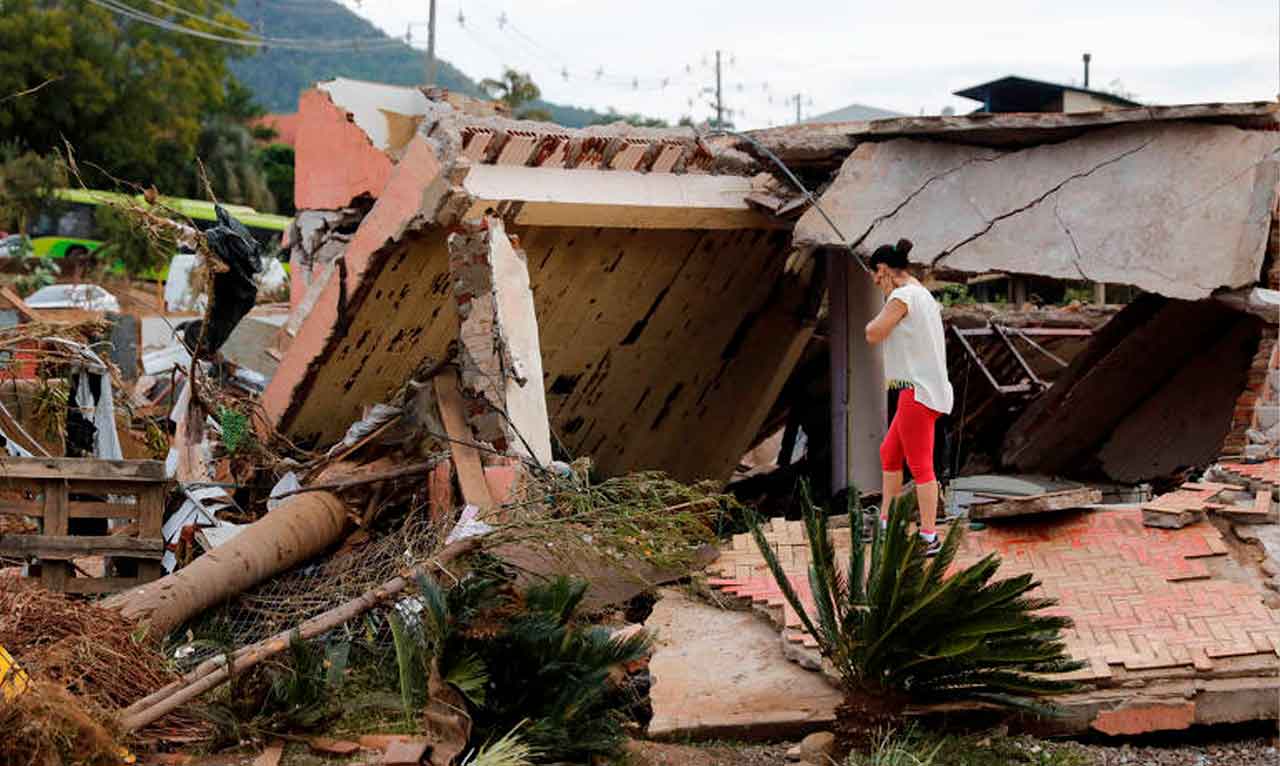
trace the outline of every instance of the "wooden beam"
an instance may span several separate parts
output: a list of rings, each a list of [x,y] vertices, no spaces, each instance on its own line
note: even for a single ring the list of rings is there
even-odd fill
[[[165,468],[163,461],[129,460],[106,460],[90,458],[24,458],[0,456],[0,487],[5,478],[124,481],[129,482],[166,482]]]
[[[463,218],[481,218],[491,209],[510,223],[520,225],[619,228],[686,229],[762,229],[781,228],[785,225],[750,206],[745,197],[756,190],[752,178],[728,175],[650,173],[499,165],[472,165],[463,181],[463,188],[475,199]]]
[[[163,539],[145,539],[111,536],[79,536],[46,534],[42,535],[0,535],[0,553],[21,556],[33,555],[43,559],[67,560],[83,556],[104,555],[115,555],[137,558],[160,559],[163,555],[165,546]]]
[[[479,452],[473,445],[474,438],[465,418],[465,405],[460,391],[457,370],[451,367],[433,378],[441,416],[450,444],[453,459],[456,467],[464,501],[483,510],[491,508],[494,504],[486,481]]]

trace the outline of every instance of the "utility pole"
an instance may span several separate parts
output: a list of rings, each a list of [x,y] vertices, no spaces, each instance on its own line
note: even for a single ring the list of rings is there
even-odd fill
[[[437,71],[437,65],[435,51],[436,17],[436,10],[437,4],[436,0],[429,0],[428,40],[426,58],[426,84],[433,87],[436,83]]]
[[[724,109],[722,97],[722,82],[721,51],[717,48],[715,56],[716,90],[716,128],[724,128]]]
[[[796,111],[796,123],[798,124],[802,122],[802,112],[801,114],[802,96],[801,92],[794,95]]]

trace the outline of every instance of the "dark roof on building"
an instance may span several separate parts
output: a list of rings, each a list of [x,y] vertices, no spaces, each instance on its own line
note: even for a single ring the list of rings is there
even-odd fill
[[[807,118],[801,122],[805,124],[867,121],[905,116],[901,113],[862,104],[854,103],[840,109]]]
[[[1081,87],[1053,83],[1015,76],[1007,76],[992,81],[953,92],[958,96],[975,100],[984,104],[984,111],[997,112],[1032,112],[1045,111],[1045,106],[1067,91],[1083,93],[1118,107],[1138,107],[1139,103],[1113,94]]]

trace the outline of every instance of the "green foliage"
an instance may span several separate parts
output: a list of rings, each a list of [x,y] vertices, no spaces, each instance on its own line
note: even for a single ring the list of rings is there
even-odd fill
[[[1073,303],[1089,304],[1093,302],[1094,298],[1094,293],[1092,285],[1083,285],[1081,286],[1069,286],[1065,288],[1062,305],[1069,305]]]
[[[520,744],[550,761],[586,762],[594,756],[617,755],[623,742],[623,710],[630,701],[608,681],[611,668],[641,658],[650,650],[650,639],[642,634],[617,641],[607,628],[577,624],[577,614],[588,586],[586,582],[561,578],[528,588],[523,594],[513,594],[498,581],[472,575],[446,593],[430,579],[420,578],[417,601],[423,608],[411,619],[399,607],[391,625],[400,620],[397,656],[401,656],[400,644],[417,643],[417,648],[403,650],[401,689],[425,687],[434,661],[443,679],[463,694],[468,701],[476,740],[507,738],[518,728]],[[405,672],[418,675],[406,681]]]
[[[481,81],[480,88],[488,96],[506,105],[516,117],[524,119],[527,113],[520,111],[524,105],[540,98],[541,91],[528,74],[507,67],[499,79],[487,78]]]
[[[967,286],[960,284],[947,284],[938,290],[934,291],[934,295],[943,306],[948,307],[963,305],[972,305],[976,303],[975,299],[971,294]]]
[[[222,107],[228,75],[227,58],[233,47],[127,20],[85,0],[51,3],[40,0],[6,0],[0,19],[0,97],[49,83],[37,91],[0,102],[0,138],[22,136],[33,150],[44,153],[62,148],[64,139],[71,144],[86,173],[93,162],[119,177],[147,185],[171,166],[194,156],[203,116]],[[226,24],[238,23],[220,0],[168,0],[171,4],[194,14],[213,17]],[[150,3],[144,9],[190,28],[202,29],[202,23]],[[102,179],[86,178],[91,185]]]
[[[233,455],[247,445],[251,435],[248,418],[242,413],[234,409],[224,407],[219,410],[219,424],[222,434],[222,442],[228,454]]]
[[[258,163],[262,170],[268,190],[274,199],[276,212],[283,215],[294,215],[296,211],[294,199],[295,167],[295,153],[294,148],[285,144],[274,143],[258,150]]]
[[[472,757],[465,760],[462,766],[530,766],[541,753],[535,748],[525,743],[518,734],[519,725],[500,739],[479,749]]]
[[[843,712],[854,734],[862,737],[896,718],[908,702],[931,703],[961,700],[978,700],[1040,712],[1050,712],[1037,698],[1074,689],[1076,685],[1049,677],[1080,668],[1082,663],[1070,659],[1059,636],[1072,623],[1067,618],[1037,613],[1056,604],[1056,600],[1028,596],[1038,585],[1030,573],[996,581],[1000,560],[994,554],[948,576],[964,534],[962,525],[952,525],[937,556],[927,559],[921,539],[909,529],[915,496],[897,499],[892,506],[887,531],[876,529],[869,550],[864,540],[859,492],[851,488],[849,513],[850,551],[847,562],[837,562],[825,512],[814,506],[806,484],[801,488],[805,527],[811,560],[809,578],[815,609],[814,617],[805,609],[768,544],[758,518],[752,519],[752,532],[778,584],[843,681],[847,698]]]
[[[51,259],[38,257],[29,251],[21,257],[21,268],[24,273],[14,281],[14,287],[19,294],[24,297],[56,282],[61,270],[59,264]]]
[[[638,113],[620,113],[611,106],[605,115],[592,124],[608,124],[622,122],[638,127],[667,128],[671,126],[665,119],[648,117]],[[690,119],[688,124],[693,124]]]
[[[281,661],[268,661],[233,679],[225,694],[206,708],[206,715],[218,726],[221,740],[235,742],[254,735],[316,729],[339,713],[338,696],[345,674],[345,653],[325,649],[321,643],[305,641],[295,632],[291,637],[288,655]]]
[[[263,168],[260,164],[257,145],[249,127],[230,116],[217,115],[207,120],[200,133],[197,145],[197,155],[204,165],[209,185],[217,199],[248,205],[260,211],[271,212],[276,211],[276,203]],[[205,198],[207,194],[200,176],[187,174],[181,179],[175,179],[165,188],[179,188],[181,193],[173,195],[194,198]]]
[[[65,165],[57,154],[51,153],[43,155],[27,150],[19,139],[9,139],[0,144],[0,229],[12,232],[26,232],[29,225],[41,210],[52,208],[53,194],[56,189],[66,185],[67,174]]]
[[[857,752],[852,753],[845,766],[934,766],[939,752],[943,744],[941,740],[933,741],[920,737],[914,726],[910,726],[903,734],[891,729],[885,729],[874,738],[870,752],[864,754]]]
[[[163,267],[177,251],[177,242],[169,231],[157,231],[155,237],[151,236],[126,213],[110,205],[98,205],[94,210],[95,223],[104,242],[103,246],[94,252],[96,257],[103,264],[122,263],[129,274],[142,274]],[[163,208],[156,205],[151,211],[156,216],[167,217]]]
[[[370,22],[331,0],[242,0],[236,4],[235,12],[255,29],[262,28],[271,36],[310,39],[368,39],[379,44],[377,49],[348,48],[334,51],[304,51],[273,48],[232,62],[231,69],[265,107],[274,112],[293,112],[297,109],[299,94],[317,82],[344,77],[405,86],[421,85],[425,76],[422,52],[407,44],[389,45],[391,39]],[[538,101],[527,106],[545,111],[553,122],[570,127],[582,127],[596,122],[602,115],[597,111]],[[477,83],[446,61],[438,61],[437,84],[452,91],[478,98],[485,95]]]

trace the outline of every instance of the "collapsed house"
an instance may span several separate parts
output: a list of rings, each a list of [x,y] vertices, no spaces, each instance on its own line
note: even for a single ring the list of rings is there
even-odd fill
[[[983,114],[796,126],[758,131],[747,138],[701,140],[690,132],[611,126],[578,131],[466,112],[412,90],[337,79],[303,95],[300,106],[298,236],[293,239],[294,314],[281,338],[282,361],[263,401],[279,429],[303,443],[325,445],[427,359],[443,359],[459,322],[448,296],[462,276],[450,270],[450,233],[463,222],[493,215],[523,252],[533,295],[549,429],[568,455],[590,455],[604,473],[657,468],[683,479],[728,478],[740,456],[779,426],[779,394],[825,375],[835,429],[809,439],[828,443],[833,487],[877,485],[876,450],[886,422],[878,360],[860,331],[881,303],[857,261],[845,254],[905,236],[917,243],[912,258],[938,275],[999,273],[1128,286],[1144,293],[1093,339],[1064,358],[1039,342],[1068,335],[972,327],[953,335],[952,357],[981,362],[971,333],[1012,334],[1009,382],[984,371],[983,386],[1021,398],[998,457],[1010,469],[1138,482],[1172,475],[1226,453],[1262,456],[1277,445],[1273,412],[1252,412],[1275,338],[1275,217],[1280,139],[1274,104],[1197,105],[1064,114]],[[783,179],[770,154],[824,190],[815,207]],[[1028,344],[1072,364],[1050,380],[1030,369]]]
[[[414,91],[338,80],[303,95],[298,146],[300,208],[293,262],[294,297],[306,316],[290,322],[280,365],[264,396],[264,406],[278,429],[300,443],[323,446],[338,440],[348,425],[429,359],[444,359],[460,325],[454,295],[479,289],[449,265],[467,257],[465,239],[450,236],[465,222],[501,218],[508,241],[521,250],[528,276],[495,286],[499,296],[528,282],[537,318],[536,349],[519,364],[539,364],[551,430],[569,455],[589,455],[606,475],[646,467],[683,479],[727,477],[754,436],[813,330],[821,288],[812,260],[791,251],[788,223],[753,205],[750,198],[777,183],[740,152],[700,142],[687,132],[611,126],[572,131],[547,124],[470,116]]]

